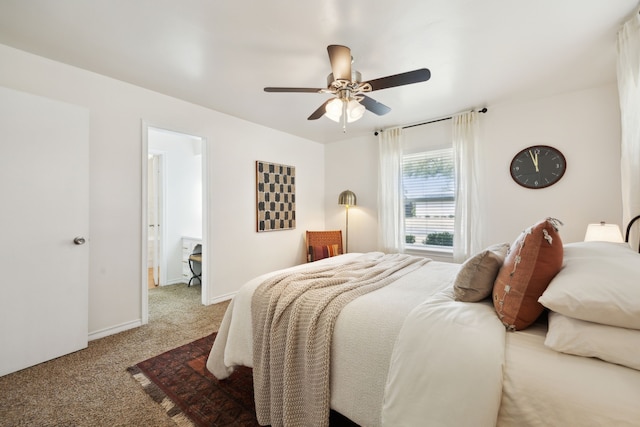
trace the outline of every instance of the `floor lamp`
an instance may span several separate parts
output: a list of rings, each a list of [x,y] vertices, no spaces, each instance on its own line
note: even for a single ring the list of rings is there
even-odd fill
[[[348,253],[348,216],[349,206],[356,206],[356,194],[349,190],[346,190],[339,194],[338,205],[344,205],[346,209],[346,218],[345,241],[345,253]]]

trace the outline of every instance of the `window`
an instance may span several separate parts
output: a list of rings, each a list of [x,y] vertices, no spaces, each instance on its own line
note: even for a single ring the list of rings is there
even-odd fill
[[[407,248],[420,249],[444,249],[452,252],[453,241],[455,206],[455,186],[453,156],[453,148],[444,148],[403,155],[403,174],[402,179],[405,213],[405,240]]]

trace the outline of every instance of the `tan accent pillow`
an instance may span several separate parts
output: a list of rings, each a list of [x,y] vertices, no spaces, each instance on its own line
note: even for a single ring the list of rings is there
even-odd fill
[[[454,281],[454,292],[455,300],[465,302],[477,302],[482,300],[491,295],[496,277],[504,261],[510,245],[509,243],[501,243],[490,246],[481,252],[466,260],[462,265]]]
[[[558,221],[548,218],[522,232],[512,245],[498,274],[493,289],[493,300],[496,311],[500,319],[509,330],[520,330],[529,326],[537,319],[544,309],[538,300],[556,274],[560,271],[563,261],[563,245],[557,230]]]

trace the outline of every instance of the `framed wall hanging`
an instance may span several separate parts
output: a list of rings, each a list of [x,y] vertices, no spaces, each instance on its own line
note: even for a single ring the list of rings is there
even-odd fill
[[[260,161],[256,161],[256,198],[257,220],[257,232],[284,230],[291,229],[295,229],[296,222],[295,211],[295,167],[291,166],[271,163]]]

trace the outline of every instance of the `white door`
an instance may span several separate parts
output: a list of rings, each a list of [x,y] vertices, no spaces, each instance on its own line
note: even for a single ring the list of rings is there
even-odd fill
[[[83,108],[1,87],[0,89],[0,376],[87,347],[88,327],[89,196],[89,111]]]

